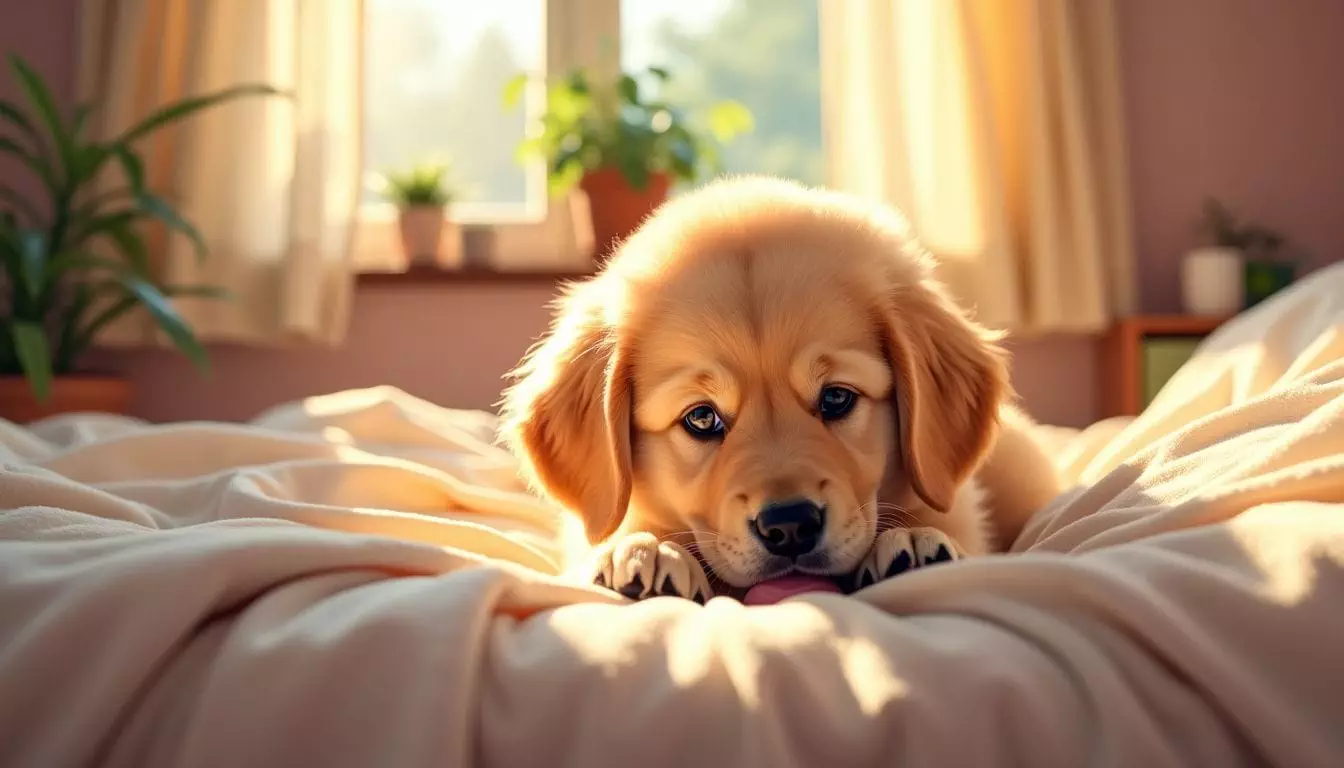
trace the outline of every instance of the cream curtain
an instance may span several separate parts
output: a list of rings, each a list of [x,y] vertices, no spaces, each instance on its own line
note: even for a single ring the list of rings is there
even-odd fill
[[[91,129],[112,136],[168,101],[244,83],[266,83],[291,91],[295,98],[248,97],[202,112],[144,144],[147,185],[179,205],[184,216],[198,227],[209,247],[210,258],[199,264],[189,242],[155,231],[156,263],[168,282],[221,285],[234,294],[230,301],[182,299],[177,306],[202,338],[254,344],[338,343],[344,335],[353,282],[349,251],[360,186],[360,4],[359,0],[84,0],[80,9],[79,98],[96,103]],[[101,339],[111,343],[146,343],[156,338],[147,317],[130,317]]]
[[[958,298],[986,324],[1023,333],[1095,331],[1134,308],[1133,261],[1119,81],[1115,0],[826,0],[821,2],[823,103],[830,182],[834,187],[888,201],[904,211],[924,245],[940,259],[942,275]]]

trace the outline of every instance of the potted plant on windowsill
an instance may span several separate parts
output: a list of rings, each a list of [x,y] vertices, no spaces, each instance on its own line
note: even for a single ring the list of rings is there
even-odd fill
[[[717,173],[721,168],[719,146],[753,129],[753,117],[743,104],[726,99],[709,108],[703,124],[687,117],[682,110],[656,97],[656,87],[671,79],[667,69],[652,67],[638,73],[623,73],[608,81],[595,80],[586,70],[576,68],[546,87],[546,109],[518,150],[521,161],[540,156],[546,160],[550,193],[560,195],[579,185],[589,199],[595,245],[598,257],[605,257],[666,199],[675,182],[694,182],[705,172]],[[533,77],[523,73],[510,81],[503,94],[506,107],[519,106]]]
[[[448,167],[442,164],[420,163],[404,171],[387,172],[378,179],[379,192],[398,209],[398,222],[403,251],[408,262],[428,262],[444,268],[460,268],[462,263],[462,237],[460,229],[447,217],[447,208],[455,197],[447,183]]]
[[[0,181],[0,339],[0,418],[22,423],[57,414],[80,411],[121,413],[130,405],[130,383],[117,376],[96,374],[81,368],[82,359],[104,327],[139,307],[147,311],[166,335],[200,370],[209,370],[207,353],[170,301],[177,296],[220,297],[224,292],[209,285],[167,285],[154,276],[142,226],[154,222],[191,239],[200,258],[206,254],[201,235],[166,201],[145,187],[144,163],[136,145],[151,134],[208,107],[239,96],[280,93],[269,86],[248,85],[183,100],[164,106],[111,141],[96,141],[85,134],[90,105],[78,105],[67,117],[58,109],[49,88],[23,60],[11,55],[8,62],[26,102],[24,107],[0,99],[0,154],[12,157],[38,179],[46,201],[33,200]],[[119,173],[125,185],[96,193],[95,179],[108,172]]]

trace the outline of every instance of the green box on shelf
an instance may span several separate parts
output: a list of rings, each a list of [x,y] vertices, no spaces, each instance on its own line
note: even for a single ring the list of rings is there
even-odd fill
[[[1292,283],[1295,278],[1295,263],[1278,261],[1247,260],[1245,264],[1244,278],[1245,284],[1245,307],[1250,308]]]

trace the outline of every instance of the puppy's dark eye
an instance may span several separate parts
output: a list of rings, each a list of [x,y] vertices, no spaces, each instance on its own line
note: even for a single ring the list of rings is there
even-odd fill
[[[840,386],[828,386],[822,389],[818,399],[818,413],[823,420],[828,422],[843,419],[853,410],[858,400],[858,395],[854,390]]]
[[[687,411],[682,418],[681,423],[684,429],[693,437],[704,440],[714,439],[722,436],[725,430],[725,425],[718,413],[711,405],[702,404],[694,407]]]

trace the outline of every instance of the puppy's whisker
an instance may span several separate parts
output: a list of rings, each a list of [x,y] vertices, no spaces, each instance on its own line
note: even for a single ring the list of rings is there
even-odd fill
[[[889,502],[885,502],[874,500],[865,503],[859,506],[856,511],[865,511],[870,508],[881,510],[909,511],[909,509],[901,505]]]
[[[696,529],[690,529],[671,533],[661,536],[659,540],[672,540],[678,538],[690,538],[692,542],[700,539],[712,541],[716,541],[720,536],[715,532]]]
[[[714,549],[716,546],[714,542],[705,542],[693,541],[680,545],[687,551],[703,560],[706,556],[705,549],[706,544]]]
[[[876,519],[877,523],[887,523],[902,526],[911,526],[918,522],[915,516],[908,513],[901,513],[883,512],[878,515]]]
[[[711,579],[715,579],[719,581],[725,581],[719,574],[713,565],[706,558],[701,558],[701,563],[707,574]]]
[[[874,511],[873,520],[879,526],[886,524],[897,527],[909,527],[917,521],[917,517],[906,508],[897,504],[874,500],[861,505],[854,512],[861,517],[867,518],[869,510]]]

